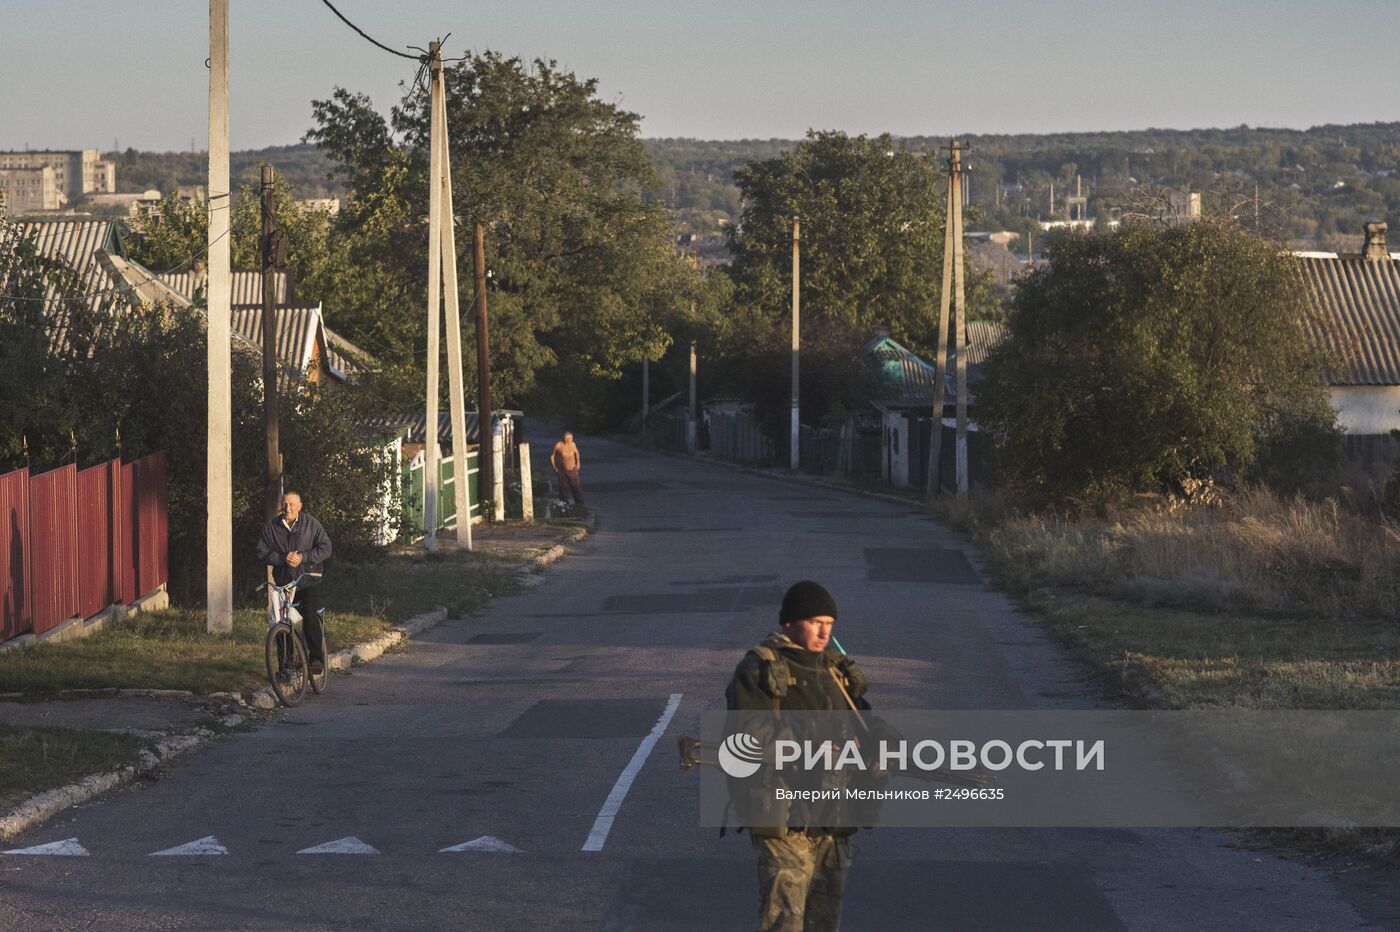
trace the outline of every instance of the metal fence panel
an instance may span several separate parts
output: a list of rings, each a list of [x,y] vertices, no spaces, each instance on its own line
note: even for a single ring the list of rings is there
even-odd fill
[[[28,545],[29,511],[29,474],[26,468],[0,476],[0,551],[5,561],[4,573],[0,575],[0,642],[32,630],[33,624],[32,599],[30,583],[31,558]]]
[[[83,617],[92,617],[112,602],[112,579],[115,562],[112,558],[113,535],[112,530],[113,513],[112,464],[106,463],[77,472],[77,489],[79,609]]]
[[[121,466],[121,524],[117,557],[119,570],[120,601],[129,604],[134,602],[140,594],[137,585],[137,562],[139,547],[137,542],[138,526],[136,508],[134,463],[129,463]]]
[[[30,482],[30,533],[34,633],[41,634],[79,613],[77,489],[77,469],[70,464],[32,478]]]
[[[143,596],[168,583],[166,475],[165,454],[157,453],[132,463],[134,500],[132,511],[135,517],[135,563],[137,596]]]

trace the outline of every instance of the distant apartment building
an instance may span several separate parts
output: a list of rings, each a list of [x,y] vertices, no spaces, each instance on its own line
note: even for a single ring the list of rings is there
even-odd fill
[[[8,214],[19,215],[44,211],[54,211],[59,209],[67,202],[58,186],[56,170],[49,166],[33,167],[0,167],[0,192],[5,196]]]
[[[97,149],[64,151],[18,151],[0,152],[0,180],[8,189],[9,209],[11,213],[59,209],[69,203],[78,195],[115,192],[115,162],[101,159]],[[48,181],[43,173],[51,170],[53,187],[57,197],[47,194]],[[22,198],[16,194],[17,186],[26,192]]]

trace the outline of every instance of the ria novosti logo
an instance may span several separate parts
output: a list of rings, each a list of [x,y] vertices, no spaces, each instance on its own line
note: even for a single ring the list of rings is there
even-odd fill
[[[735,778],[748,778],[760,769],[762,762],[762,745],[758,740],[749,734],[741,732],[729,735],[719,746],[717,756],[721,769],[729,776]]]

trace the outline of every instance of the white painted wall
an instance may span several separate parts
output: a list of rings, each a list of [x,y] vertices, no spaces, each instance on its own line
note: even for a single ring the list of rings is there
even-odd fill
[[[1400,386],[1331,386],[1329,390],[1332,406],[1338,413],[1338,423],[1348,434],[1359,435],[1388,434],[1390,430],[1400,428]]]

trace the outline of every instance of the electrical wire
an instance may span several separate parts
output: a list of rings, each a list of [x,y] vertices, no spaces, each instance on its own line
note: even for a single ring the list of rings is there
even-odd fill
[[[428,57],[425,52],[423,56],[414,55],[394,49],[382,43],[370,36],[348,19],[328,0],[322,0],[325,6],[329,8],[339,19],[362,37],[377,47],[394,55],[414,60],[421,61]]]

